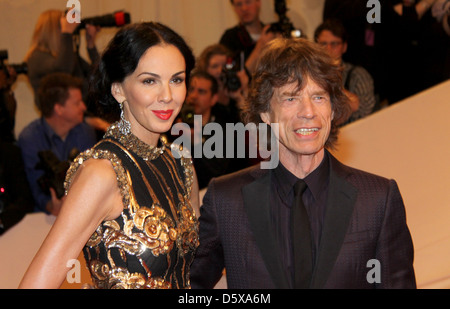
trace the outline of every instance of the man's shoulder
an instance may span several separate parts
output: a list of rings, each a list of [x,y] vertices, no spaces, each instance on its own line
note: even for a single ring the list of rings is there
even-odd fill
[[[337,159],[331,155],[332,169],[335,174],[343,178],[354,186],[359,188],[370,187],[378,187],[376,188],[384,187],[388,187],[391,181],[395,181],[386,177],[376,174],[372,172],[353,167],[345,164],[341,162]]]
[[[236,25],[232,27],[225,29],[225,30],[222,35],[223,36],[227,34],[230,35],[228,34],[233,34],[240,30],[242,28],[239,24],[237,25]]]
[[[205,196],[209,197],[214,196],[213,200],[219,203],[230,203],[237,206],[238,201],[242,199],[242,188],[251,183],[255,181],[258,176],[260,169],[259,164],[253,166],[228,174],[217,177],[211,179],[207,188]],[[205,198],[208,202],[210,200],[205,197],[202,203],[205,203]]]
[[[345,64],[344,71],[348,74],[350,74],[349,78],[362,79],[367,79],[371,80],[372,78],[371,74],[363,66],[351,64],[352,63],[343,63]]]
[[[26,139],[26,140],[35,138],[36,136],[40,136],[44,132],[44,128],[42,124],[41,119],[36,119],[32,121],[28,124],[28,125],[24,127],[19,135],[19,140],[23,140]]]
[[[242,27],[239,25],[237,25],[230,28],[225,29],[220,39],[220,43],[226,45],[229,43],[231,43],[230,40],[236,40],[240,31],[242,31]]]
[[[268,171],[261,169],[260,164],[255,165],[251,166],[238,171],[215,178],[214,177],[212,181],[215,187],[239,187],[239,190],[243,186],[263,176]]]

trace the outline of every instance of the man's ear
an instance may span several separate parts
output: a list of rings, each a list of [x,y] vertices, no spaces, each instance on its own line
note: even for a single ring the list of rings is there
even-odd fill
[[[57,115],[61,115],[62,110],[64,106],[59,103],[55,103],[53,109],[53,114]]]
[[[112,96],[116,99],[117,102],[121,103],[126,100],[126,99],[123,93],[123,89],[121,84],[119,83],[113,83],[111,86],[111,92]]]
[[[265,124],[269,125],[271,124],[270,117],[270,113],[268,112],[262,112],[264,113],[260,113],[260,117],[264,123],[267,123]]]

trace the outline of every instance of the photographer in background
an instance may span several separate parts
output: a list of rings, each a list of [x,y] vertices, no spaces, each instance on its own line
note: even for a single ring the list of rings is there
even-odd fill
[[[230,0],[236,14],[239,20],[239,24],[236,26],[226,30],[223,34],[220,40],[220,44],[222,44],[229,48],[233,53],[235,58],[239,57],[240,52],[244,52],[245,66],[249,73],[252,73],[255,67],[261,51],[269,41],[276,37],[276,33],[269,31],[270,25],[264,25],[260,20],[261,0]]]
[[[348,37],[347,32],[343,24],[337,19],[328,19],[318,26],[315,32],[314,38],[317,43],[324,48],[333,60],[340,68],[342,72],[342,76],[344,91],[349,100],[348,101],[352,112],[338,121],[338,125],[344,125],[365,117],[372,113],[376,102],[373,79],[369,72],[363,67],[343,60],[343,56],[346,52],[348,47]]]
[[[99,54],[95,45],[95,39],[101,27],[90,25],[86,25],[86,42],[87,52],[91,62],[91,65],[79,55],[78,47],[79,43],[79,37],[76,31],[79,26],[79,23],[69,23],[64,12],[60,10],[47,10],[40,15],[35,27],[30,48],[25,57],[28,67],[28,75],[30,83],[34,91],[36,103],[38,99],[37,92],[42,78],[48,74],[57,72],[61,72],[69,74],[82,80],[82,89],[83,100],[86,100],[88,89],[88,80],[92,65],[99,59]],[[90,125],[101,132],[105,132],[109,124],[105,121],[97,116],[94,107],[88,109],[86,120]]]
[[[32,121],[21,133],[18,140],[22,153],[28,180],[36,203],[35,210],[58,215],[62,201],[56,195],[56,190],[50,187],[50,194],[45,192],[38,183],[39,178],[45,173],[35,166],[39,163],[39,152],[49,150],[61,161],[67,161],[74,149],[83,151],[93,146],[96,141],[95,131],[90,126],[83,122],[83,117],[86,107],[82,99],[81,84],[80,80],[68,74],[62,73],[52,73],[42,79],[38,92],[38,107],[43,117]]]
[[[199,71],[191,72],[190,82],[185,103],[187,107],[192,108],[193,114],[202,116],[201,131],[209,123],[214,122],[220,124],[224,130],[227,119],[222,117],[226,116],[222,113],[215,113],[214,109],[218,100],[218,84],[214,77],[205,72]],[[223,158],[207,158],[203,154],[201,158],[193,157],[193,162],[196,172],[199,185],[199,189],[205,188],[212,177],[216,177],[224,174],[229,164],[229,159]],[[208,137],[202,134],[201,146],[202,148]],[[191,153],[194,153],[195,139],[192,137]],[[194,130],[199,128],[194,127],[191,132],[195,135]]]
[[[20,149],[15,143],[14,130],[16,102],[11,87],[16,79],[16,73],[11,67],[5,66],[0,72],[0,235],[17,223],[29,212],[33,211],[33,200],[26,176],[24,170]]]
[[[247,73],[243,70],[230,70],[226,68],[227,62],[232,56],[231,51],[225,46],[221,44],[212,44],[205,48],[197,59],[196,66],[197,70],[207,72],[217,80],[218,86],[218,100],[217,105],[222,106],[226,109],[229,116],[227,122],[237,123],[241,121],[240,116],[240,111],[244,103],[247,92],[249,81]],[[231,83],[233,87],[229,87]]]
[[[187,119],[192,119],[194,114],[201,116],[202,121],[201,126],[191,124],[191,153],[193,156],[193,162],[197,177],[200,190],[206,188],[211,178],[216,177],[239,170],[249,165],[247,159],[238,158],[236,154],[233,158],[226,157],[227,140],[232,138],[226,130],[226,123],[230,123],[230,116],[225,107],[218,104],[218,92],[219,86],[217,80],[210,74],[204,71],[196,70],[191,73],[190,81],[186,97],[185,104],[180,114],[179,121],[186,123],[191,122]],[[201,157],[195,157],[194,151],[195,147],[204,147],[205,143],[214,143],[215,148],[222,146],[223,156],[215,156],[210,157],[203,153]],[[211,134],[204,133],[205,126],[209,124],[216,124],[221,126],[223,134],[219,140],[216,140],[215,131]],[[186,117],[184,111],[188,111],[193,115]],[[194,136],[201,135],[201,140],[196,141]],[[169,138],[173,140],[175,136]],[[220,142],[221,145],[215,144]],[[201,132],[196,131],[201,129]],[[234,148],[236,151],[236,144]]]

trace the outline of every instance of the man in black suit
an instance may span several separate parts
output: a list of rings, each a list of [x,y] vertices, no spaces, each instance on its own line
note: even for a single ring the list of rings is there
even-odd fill
[[[237,289],[284,288],[416,288],[413,264],[413,244],[406,222],[405,208],[396,182],[391,180],[346,166],[336,160],[327,149],[335,144],[338,131],[337,122],[347,111],[347,99],[342,90],[340,72],[320,47],[303,39],[275,39],[262,54],[256,69],[247,102],[246,117],[248,122],[268,124],[279,130],[273,130],[276,137],[279,160],[278,166],[272,169],[264,169],[258,165],[211,181],[203,201],[200,219],[200,245],[191,270],[192,288],[213,288],[225,268],[228,287]],[[294,196],[295,183],[303,181],[307,186],[300,198]],[[306,222],[301,221],[291,210],[306,209]],[[306,233],[295,230],[306,226]]]

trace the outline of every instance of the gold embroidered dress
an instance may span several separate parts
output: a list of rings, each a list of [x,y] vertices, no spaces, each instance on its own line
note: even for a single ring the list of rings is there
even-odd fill
[[[103,140],[89,150],[79,155],[71,165],[66,178],[66,190],[70,189],[70,184],[79,166],[89,159],[106,159],[110,161],[115,171],[124,207],[122,214],[114,220],[106,221],[101,224],[86,243],[83,251],[95,288],[190,288],[189,271],[198,243],[198,222],[194,214],[190,201],[193,177],[193,168],[191,159],[182,157],[177,160],[171,152],[181,152],[178,145],[169,145],[161,138],[161,147],[152,147],[146,144],[130,133],[126,135],[121,134],[115,123],[108,130]]]

